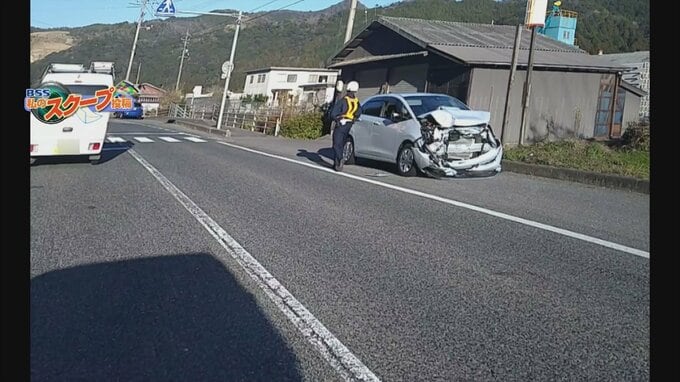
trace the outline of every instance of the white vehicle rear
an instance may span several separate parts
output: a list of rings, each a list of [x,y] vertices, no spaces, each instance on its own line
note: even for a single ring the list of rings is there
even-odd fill
[[[81,107],[75,114],[56,123],[47,123],[40,120],[31,112],[30,117],[30,148],[31,164],[37,157],[75,155],[87,155],[92,162],[96,163],[101,157],[101,152],[108,128],[110,111],[96,112],[93,107]],[[41,80],[41,88],[48,84],[62,85],[68,93],[81,95],[83,99],[94,97],[96,91],[109,88],[114,86],[114,78],[113,63],[93,62],[90,68],[86,69],[83,65],[65,64],[51,64],[45,72]]]

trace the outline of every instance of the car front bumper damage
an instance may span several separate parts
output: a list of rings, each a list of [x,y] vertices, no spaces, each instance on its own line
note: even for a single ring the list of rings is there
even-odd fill
[[[501,164],[503,153],[501,142],[497,140],[497,146],[489,149],[475,157],[468,159],[454,159],[448,158],[448,155],[437,155],[430,152],[421,145],[412,149],[414,154],[415,161],[420,170],[429,175],[437,178],[444,177],[485,176],[493,175],[501,171]]]

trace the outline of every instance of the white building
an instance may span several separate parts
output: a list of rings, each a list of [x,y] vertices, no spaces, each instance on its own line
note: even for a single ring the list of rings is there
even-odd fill
[[[315,68],[271,67],[247,71],[244,85],[243,96],[250,96],[263,95],[268,97],[266,102],[276,105],[286,102],[292,104],[310,104],[319,105],[332,100],[335,85],[338,75],[338,70]]]
[[[649,74],[650,62],[650,51],[639,51],[637,52],[610,54],[601,55],[614,63],[630,67],[629,71],[623,73],[622,79],[638,87],[648,93],[640,101],[640,110],[639,114],[641,118],[645,117],[649,117],[650,113],[649,107],[650,97],[650,78]]]

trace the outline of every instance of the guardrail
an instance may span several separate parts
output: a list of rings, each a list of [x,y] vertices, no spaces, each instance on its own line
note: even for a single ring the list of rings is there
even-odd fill
[[[299,106],[273,107],[263,104],[257,104],[253,103],[243,104],[239,102],[235,102],[227,105],[223,114],[222,127],[246,129],[256,131],[271,135],[278,136],[281,125],[284,121],[303,112],[315,110],[315,106]],[[168,117],[177,118],[209,120],[217,122],[219,114],[219,105],[215,104],[209,105],[202,105],[198,107],[187,104],[171,104],[168,109]]]

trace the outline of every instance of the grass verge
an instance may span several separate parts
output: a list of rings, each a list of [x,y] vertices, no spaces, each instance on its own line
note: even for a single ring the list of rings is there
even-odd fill
[[[645,180],[649,180],[649,172],[650,158],[648,149],[625,147],[610,147],[603,143],[590,141],[560,141],[508,148],[504,152],[504,159],[527,163],[553,166],[600,173],[627,176]]]

